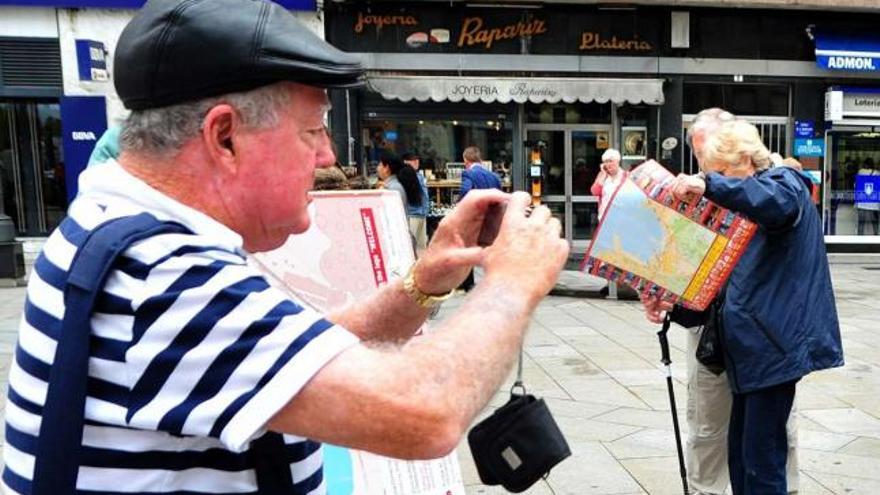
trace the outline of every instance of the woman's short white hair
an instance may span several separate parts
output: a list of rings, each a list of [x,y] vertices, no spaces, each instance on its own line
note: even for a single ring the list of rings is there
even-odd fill
[[[621,161],[621,155],[619,151],[613,148],[609,148],[603,153],[601,157],[602,161],[610,160]]]
[[[735,120],[721,125],[717,132],[711,134],[704,145],[703,156],[704,163],[711,164],[719,163],[734,168],[740,167],[744,156],[749,158],[750,165],[759,171],[771,167],[771,154],[764,144],[756,127],[750,123],[742,120]]]

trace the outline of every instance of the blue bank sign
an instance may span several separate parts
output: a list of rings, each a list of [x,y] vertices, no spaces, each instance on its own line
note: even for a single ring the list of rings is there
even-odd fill
[[[880,203],[880,175],[875,175],[857,174],[854,191],[854,200],[858,203]]]
[[[840,36],[817,34],[815,38],[816,42],[816,62],[818,67],[829,70],[835,70],[869,72],[880,70],[880,39],[848,38]]]
[[[794,155],[800,157],[823,157],[825,153],[825,142],[821,139],[805,139],[799,138],[794,140]]]
[[[134,9],[142,7],[146,2],[146,0],[0,0],[0,5],[7,5],[37,7],[78,8],[123,8]],[[277,3],[290,10],[311,11],[316,10],[316,0],[273,0]]]

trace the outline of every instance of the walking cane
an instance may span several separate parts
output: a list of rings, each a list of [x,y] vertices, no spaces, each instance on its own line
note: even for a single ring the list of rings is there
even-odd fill
[[[687,479],[687,474],[684,459],[678,418],[672,378],[670,351],[667,335],[670,325],[670,316],[667,311],[661,329],[658,334],[661,350],[661,362],[666,366],[666,379],[670,404],[679,464],[683,490],[684,495],[689,495]]]

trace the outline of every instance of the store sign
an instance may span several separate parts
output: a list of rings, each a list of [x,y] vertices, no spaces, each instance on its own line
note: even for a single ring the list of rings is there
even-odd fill
[[[619,39],[616,35],[609,38],[603,38],[601,34],[597,32],[584,32],[581,37],[580,50],[590,51],[601,50],[624,51],[650,51],[654,49],[652,45],[646,41],[637,39]]]
[[[843,111],[844,115],[849,115],[871,117],[880,116],[880,93],[848,93],[844,92],[843,99]]]
[[[515,23],[493,27],[486,26],[483,17],[469,17],[464,19],[462,25],[458,39],[457,46],[461,47],[478,45],[490,50],[495,42],[536,36],[547,32],[545,21],[540,19],[534,19],[527,21],[519,21]]]
[[[142,7],[146,2],[146,0],[0,0],[0,6],[4,5],[34,7],[77,8],[117,8],[136,9]],[[316,0],[273,0],[288,10],[311,11],[315,11],[317,8]]]
[[[814,121],[810,120],[796,120],[794,127],[795,137],[800,138],[810,138],[814,137],[815,125]]]
[[[61,97],[60,106],[62,130],[62,142],[65,161],[65,180],[69,202],[76,197],[78,190],[78,176],[86,167],[97,140],[107,130],[106,102],[104,97],[85,96]]]
[[[504,9],[454,5],[437,6],[435,2],[424,2],[420,5],[410,2],[393,7],[375,1],[369,9],[359,2],[325,2],[324,7],[327,12],[326,32],[331,33],[333,45],[345,51],[387,53],[409,53],[415,50],[428,53],[488,53],[521,54],[526,40],[529,53],[542,55],[559,54],[619,55],[640,56],[658,54],[658,47],[662,45],[662,23],[633,23],[631,17],[601,10],[575,15],[568,8],[532,10],[509,8]]]
[[[857,174],[854,191],[854,201],[858,203],[880,203],[880,175],[875,175]]]
[[[107,52],[104,43],[92,40],[78,40],[75,41],[79,79],[83,81],[107,81],[109,77],[106,60]]]
[[[877,71],[880,66],[880,57],[860,56],[841,56],[817,56],[817,63],[819,67],[831,70],[870,71]]]
[[[794,139],[794,155],[800,157],[823,157],[825,154],[825,142],[821,139]]]

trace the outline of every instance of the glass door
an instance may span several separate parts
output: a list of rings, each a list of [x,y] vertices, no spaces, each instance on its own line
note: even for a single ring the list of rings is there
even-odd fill
[[[58,103],[10,101],[0,101],[0,194],[4,213],[12,218],[18,235],[29,236],[44,236],[56,227],[65,214],[67,203],[61,142],[60,109]]]
[[[526,128],[527,149],[539,149],[541,157],[541,200],[562,223],[564,236],[575,250],[585,249],[598,223],[597,207],[598,199],[590,194],[590,187],[598,174],[602,154],[609,145],[610,137],[610,126],[602,125],[529,124]],[[526,163],[531,164],[530,157],[526,156]]]

